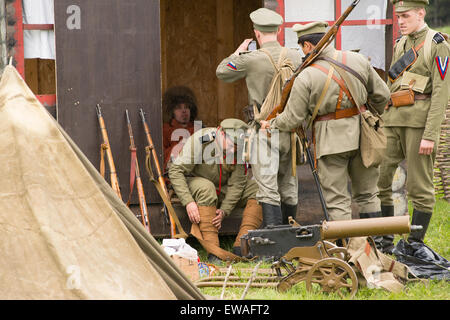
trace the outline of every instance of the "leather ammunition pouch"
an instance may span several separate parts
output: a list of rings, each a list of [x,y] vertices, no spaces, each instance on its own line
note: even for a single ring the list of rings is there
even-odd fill
[[[395,64],[391,67],[388,73],[389,81],[393,82],[396,80],[415,63],[418,57],[418,51],[424,46],[425,42],[426,41],[424,41],[414,48],[409,49],[401,58],[397,60]]]
[[[388,73],[390,82],[394,82],[397,79],[407,70],[415,63],[418,57],[417,51],[413,48],[412,48],[406,52],[391,68]]]
[[[399,107],[406,106],[410,106],[414,104],[415,99],[415,95],[413,90],[412,89],[409,89],[405,90],[401,90],[391,94],[391,99],[389,103],[389,106]]]

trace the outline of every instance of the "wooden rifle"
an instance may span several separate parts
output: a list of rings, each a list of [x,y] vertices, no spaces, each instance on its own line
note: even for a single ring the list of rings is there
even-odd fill
[[[295,80],[298,75],[307,67],[314,62],[314,61],[330,43],[334,40],[337,33],[341,25],[356,6],[360,0],[355,0],[346,10],[342,15],[330,28],[321,39],[310,54],[307,55],[300,66],[296,70],[289,80],[285,84],[282,91],[282,95],[280,103],[273,109],[271,113],[267,116],[266,121],[268,121],[276,117],[279,113],[283,112],[288,100]]]
[[[100,154],[101,152],[100,171],[101,175],[105,178],[105,173],[104,154],[106,150],[107,158],[110,170],[110,180],[111,186],[114,191],[118,197],[122,200],[116,169],[114,163],[110,145],[104,119],[102,115],[101,107],[98,103],[96,106],[96,110],[101,131],[103,139],[103,143],[101,145]]]
[[[128,110],[126,110],[126,116],[130,141],[131,160],[130,183],[130,190],[129,199],[127,205],[131,204],[130,203],[131,197],[133,191],[134,181],[134,176],[136,179],[136,185],[138,193],[141,215],[141,219],[144,226],[149,232],[151,232],[148,213],[146,200],[142,182],[140,175],[139,165],[136,152],[136,148],[130,120]]]
[[[159,194],[164,203],[165,207],[169,213],[171,238],[187,238],[188,235],[186,233],[183,229],[180,223],[177,215],[171,203],[169,194],[164,180],[156,151],[153,142],[148,125],[145,118],[145,114],[142,108],[141,108],[139,113],[143,124],[148,144],[146,148],[147,159],[146,160],[146,166],[150,179],[153,183]],[[157,175],[156,180],[153,172],[151,162],[152,158],[155,166]],[[177,227],[179,231],[178,235],[176,231]]]
[[[313,156],[312,156],[309,144],[308,139],[304,130],[303,127],[299,127],[297,131],[298,134],[302,143],[307,156],[307,160],[309,163],[311,170],[319,196],[319,198],[322,208],[324,215],[325,220],[329,222],[329,216],[326,205],[319,179],[317,171],[315,166],[315,162]]]

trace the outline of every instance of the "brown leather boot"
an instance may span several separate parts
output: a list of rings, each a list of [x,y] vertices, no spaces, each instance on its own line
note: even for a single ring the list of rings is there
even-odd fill
[[[220,249],[219,233],[218,229],[212,224],[212,220],[216,215],[216,207],[199,206],[200,218],[200,223],[198,224],[193,223],[191,227],[191,234],[196,237],[199,242],[208,253],[208,259],[216,260],[215,264],[216,262],[221,260],[228,261],[233,261],[239,259],[239,257],[221,248]]]
[[[200,219],[199,228],[203,238],[203,240],[214,245],[218,247],[220,246],[219,237],[218,235],[219,231],[212,223],[213,218],[216,217],[216,206],[198,206],[199,211],[200,215]]]
[[[247,201],[247,204],[243,212],[242,223],[241,221],[240,229],[233,246],[233,253],[240,255],[241,239],[242,236],[248,233],[249,230],[253,230],[257,229],[261,226],[262,220],[262,208],[255,199],[251,199]]]

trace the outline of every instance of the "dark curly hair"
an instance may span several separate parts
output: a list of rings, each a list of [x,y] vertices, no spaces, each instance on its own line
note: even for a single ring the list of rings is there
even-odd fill
[[[163,110],[165,110],[165,118],[170,122],[174,116],[173,112],[177,105],[184,103],[189,107],[190,111],[190,120],[194,121],[197,116],[197,101],[195,95],[191,89],[187,87],[183,86],[175,86],[168,89],[164,94],[162,102],[163,106]]]

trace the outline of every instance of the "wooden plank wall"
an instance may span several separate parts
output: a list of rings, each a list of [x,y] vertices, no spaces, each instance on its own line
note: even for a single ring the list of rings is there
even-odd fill
[[[262,0],[250,0],[246,1],[232,0],[207,0],[201,1],[187,0],[161,0],[161,41],[162,87],[163,91],[172,86],[182,85],[190,87],[198,99],[198,118],[203,121],[205,126],[215,126],[222,120],[229,117],[242,118],[242,109],[247,103],[247,91],[244,80],[231,84],[225,84],[216,78],[215,71],[221,60],[234,52],[243,40],[253,36],[253,27],[248,15],[254,10],[262,6]]]
[[[148,203],[161,203],[161,199],[147,177],[144,167],[146,138],[138,113],[141,107],[146,112],[152,138],[161,161],[162,157],[161,92],[159,3],[155,1],[141,0],[124,1],[116,0],[77,1],[80,13],[80,28],[69,28],[67,22],[69,18],[68,9],[74,2],[70,0],[57,0],[55,4],[55,21],[57,77],[58,121],[93,164],[99,169],[100,157],[100,147],[102,140],[95,108],[97,103],[101,105],[118,174],[123,197],[126,202],[130,189],[130,143],[125,115],[125,109],[129,110],[142,177]],[[135,189],[131,204],[139,204]],[[107,176],[110,171],[107,165]]]
[[[55,64],[55,60],[47,59],[36,59],[25,59],[25,80],[27,84],[33,92],[33,93],[37,95],[48,94],[56,94],[56,81]]]

